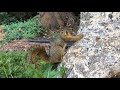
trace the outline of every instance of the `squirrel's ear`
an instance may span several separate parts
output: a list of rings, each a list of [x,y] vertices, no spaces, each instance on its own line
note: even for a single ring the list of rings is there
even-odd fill
[[[60,35],[66,35],[66,33],[67,35],[66,30],[61,30],[60,33]]]

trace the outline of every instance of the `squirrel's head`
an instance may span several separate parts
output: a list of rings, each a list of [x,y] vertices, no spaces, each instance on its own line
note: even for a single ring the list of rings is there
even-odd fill
[[[82,39],[84,36],[83,34],[77,35],[71,35],[73,34],[69,31],[66,30],[62,31],[60,33],[61,40],[62,38],[64,41],[69,43],[70,42],[75,42]]]

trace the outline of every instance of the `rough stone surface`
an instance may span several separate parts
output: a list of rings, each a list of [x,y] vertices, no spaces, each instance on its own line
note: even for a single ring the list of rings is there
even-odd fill
[[[118,74],[116,73],[120,73],[120,12],[81,12],[80,17],[80,26],[78,32],[79,35],[80,33],[84,34],[84,38],[81,40],[77,42],[68,50],[66,54],[63,58],[63,61],[60,66],[63,65],[67,68],[67,78],[110,78],[116,75]]]
[[[59,29],[61,30],[61,29],[66,27],[69,28],[76,29],[78,25],[77,24],[77,23],[80,24],[76,21],[78,21],[77,17],[71,12],[38,12],[40,16],[40,19],[39,19],[43,26],[46,27],[51,30],[55,30],[55,31]]]

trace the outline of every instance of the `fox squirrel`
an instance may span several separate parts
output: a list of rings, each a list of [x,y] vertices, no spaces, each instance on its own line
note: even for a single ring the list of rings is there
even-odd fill
[[[61,62],[62,58],[65,53],[65,50],[67,43],[71,43],[72,42],[73,43],[83,38],[83,35],[82,34],[80,35],[73,36],[70,32],[66,31],[62,32],[61,32],[58,38],[56,38],[52,41],[50,42],[50,46],[51,46],[49,50],[49,55],[47,54],[44,46],[38,46],[32,47],[31,52],[30,50],[31,54],[29,59],[33,62],[31,63],[38,64],[38,62],[36,60],[37,55],[39,57],[43,60],[44,60],[49,63],[56,63]]]

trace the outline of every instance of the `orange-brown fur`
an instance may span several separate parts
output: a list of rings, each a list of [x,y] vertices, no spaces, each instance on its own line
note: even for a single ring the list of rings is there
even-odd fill
[[[65,51],[66,44],[69,42],[74,42],[79,40],[83,38],[83,35],[74,36],[70,34],[72,33],[66,32],[65,33],[61,33],[59,38],[57,38],[53,41],[50,42],[51,48],[49,50],[50,54],[49,52],[49,55],[47,54],[45,48],[40,46],[38,47],[34,46],[36,47],[32,47],[31,55],[31,59],[32,63],[37,64],[39,63],[36,61],[36,57],[38,56],[43,60],[44,60],[49,63],[54,63],[61,62],[63,56]]]

